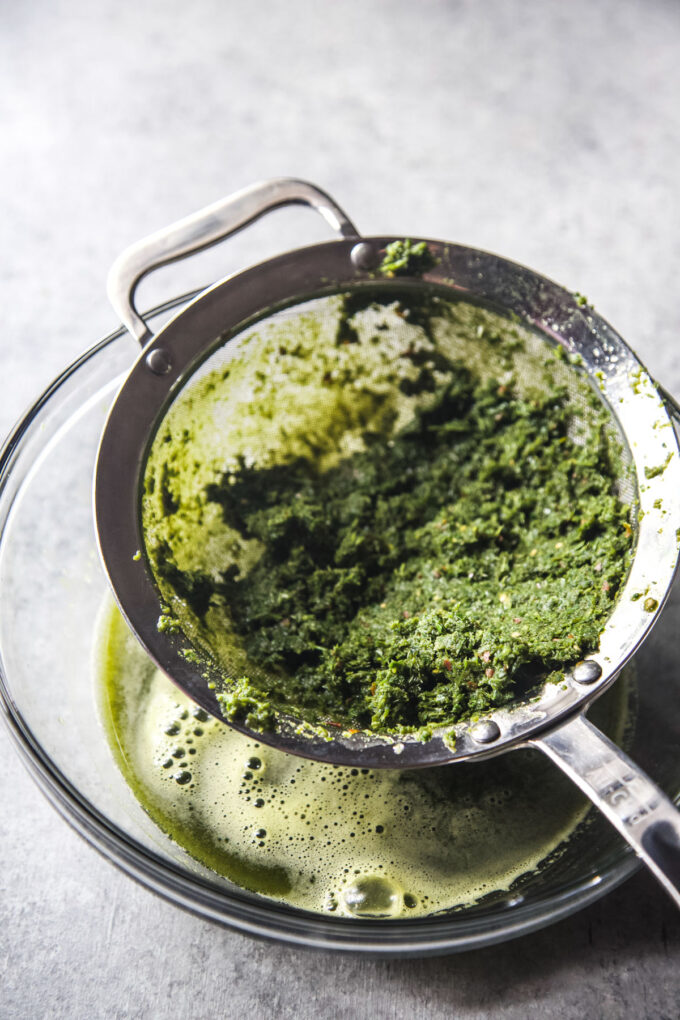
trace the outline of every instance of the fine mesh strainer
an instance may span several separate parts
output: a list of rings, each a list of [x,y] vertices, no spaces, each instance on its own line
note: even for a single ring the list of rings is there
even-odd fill
[[[376,271],[386,247],[399,237],[362,238],[344,213],[325,193],[303,181],[280,179],[250,187],[138,243],[119,257],[110,274],[109,293],[118,314],[142,348],[112,407],[101,441],[95,477],[95,517],[101,554],[116,598],[131,628],[155,662],[202,707],[222,719],[217,695],[225,684],[224,661],[218,670],[188,625],[182,631],[158,626],[164,600],[145,550],[142,497],[150,452],[166,418],[190,407],[191,389],[206,373],[243,355],[254,332],[275,336],[282,323],[315,323],[320,335],[338,316],[338,301],[380,291],[384,304],[404,293],[455,309],[477,307],[481,316],[501,318],[522,336],[524,352],[515,365],[520,379],[541,385],[534,366],[543,364],[546,347],[560,349],[564,360],[553,358],[553,370],[570,391],[577,431],[588,428],[587,392],[596,392],[609,413],[608,431],[621,453],[618,495],[633,508],[634,552],[629,573],[593,654],[573,667],[561,684],[547,683],[534,695],[478,718],[436,730],[428,740],[338,730],[331,739],[281,712],[271,732],[262,733],[234,723],[243,733],[287,751],[336,764],[405,769],[487,757],[527,744],[546,752],[581,788],[620,831],[680,905],[680,819],[671,801],[618,749],[583,717],[588,704],[612,683],[648,633],[663,606],[676,570],[680,532],[680,457],[669,412],[680,421],[677,405],[654,383],[631,350],[609,325],[578,298],[533,272],[494,255],[453,244],[425,240],[431,260],[421,273],[406,269],[387,279]],[[218,242],[274,208],[301,203],[316,209],[342,239],[289,252],[223,281],[200,294],[155,336],[133,307],[136,285],[151,270]],[[495,369],[469,340],[456,351],[481,373]],[[439,341],[457,347],[455,328]],[[226,673],[234,679],[242,673],[237,661]],[[223,425],[226,438],[233,423],[227,410]]]

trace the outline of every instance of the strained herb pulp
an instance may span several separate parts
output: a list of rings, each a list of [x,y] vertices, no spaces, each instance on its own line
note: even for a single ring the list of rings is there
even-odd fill
[[[541,344],[529,350],[522,329],[483,309],[428,300],[424,305],[391,298],[337,301],[334,318],[305,313],[251,335],[233,358],[191,384],[160,426],[147,467],[143,510],[148,554],[169,608],[160,625],[182,627],[231,677],[220,697],[227,718],[245,718],[253,728],[268,728],[279,708],[312,723],[379,732],[428,732],[526,695],[540,680],[561,678],[565,669],[594,648],[627,572],[632,538],[631,509],[618,497],[619,447],[608,426],[608,415],[588,385]]]

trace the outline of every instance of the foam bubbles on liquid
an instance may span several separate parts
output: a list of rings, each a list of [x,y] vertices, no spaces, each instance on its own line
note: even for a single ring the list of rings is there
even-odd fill
[[[98,642],[103,650],[99,680],[105,727],[120,768],[139,800],[158,824],[194,857],[238,884],[305,909],[355,917],[391,917],[424,915],[472,902],[495,890],[504,890],[563,843],[585,815],[588,806],[576,788],[534,752],[517,752],[489,762],[414,771],[352,769],[306,761],[250,740],[193,705],[146,657],[116,610],[106,612]]]

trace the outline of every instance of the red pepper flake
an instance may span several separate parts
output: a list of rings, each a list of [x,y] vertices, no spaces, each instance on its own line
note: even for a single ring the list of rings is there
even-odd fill
[[[495,675],[495,671],[494,668],[490,667],[485,670],[485,675],[487,678],[491,678]]]
[[[443,661],[443,665],[447,671],[451,671],[452,667],[452,661],[449,659],[444,659]]]
[[[603,592],[608,592],[611,588],[611,587],[610,583],[606,580],[604,580],[601,587]]]
[[[491,653],[487,650],[485,650],[481,652],[480,656],[483,661],[488,663],[489,662],[491,658]]]
[[[513,622],[517,624],[518,624],[522,622],[522,618],[518,617],[513,617]]]
[[[371,695],[375,695],[377,686],[375,682],[370,686],[370,691]]]
[[[402,615],[404,619],[408,619],[411,617],[411,613],[407,610],[404,610]]]

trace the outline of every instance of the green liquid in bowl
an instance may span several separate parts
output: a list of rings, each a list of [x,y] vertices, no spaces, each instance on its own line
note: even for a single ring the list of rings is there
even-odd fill
[[[241,887],[305,910],[355,917],[415,917],[467,906],[530,878],[546,861],[560,854],[585,819],[590,806],[573,784],[536,751],[520,750],[486,762],[410,771],[370,771],[325,765],[291,756],[244,737],[197,707],[153,666],[113,605],[102,614],[97,643],[97,683],[102,717],[113,755],[131,789],[156,824],[195,859]],[[594,721],[615,740],[623,739],[628,701],[626,683],[621,681],[593,708]]]

